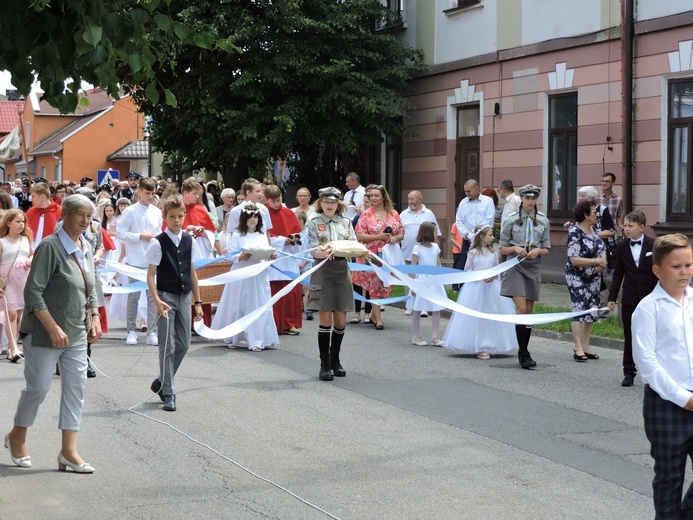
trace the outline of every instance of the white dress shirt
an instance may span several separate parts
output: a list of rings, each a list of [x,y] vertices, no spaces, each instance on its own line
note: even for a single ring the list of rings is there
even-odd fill
[[[456,222],[459,235],[471,242],[474,229],[479,225],[486,225],[493,226],[495,217],[495,205],[490,197],[480,194],[477,199],[472,201],[467,197],[462,200],[459,205],[456,216]]]
[[[661,397],[683,407],[688,403],[693,387],[693,290],[690,286],[685,289],[685,295],[683,306],[664,290],[658,282],[652,293],[641,300],[632,317],[633,357],[644,383],[648,384]]]
[[[155,236],[161,233],[163,220],[162,212],[159,208],[152,204],[146,206],[139,202],[128,207],[119,218],[115,236],[125,244],[126,252],[125,262],[129,265],[139,267],[145,267],[148,265],[144,255],[149,247],[149,241],[140,239],[140,234],[146,233],[150,233]]]
[[[521,205],[522,199],[518,195],[513,192],[506,197],[501,216],[501,230],[503,227],[503,225],[508,216],[515,212],[519,211]]]
[[[640,257],[642,250],[643,234],[639,238],[635,239],[629,239],[630,245],[631,253],[633,257],[636,267],[639,267],[639,263]],[[636,242],[639,241],[639,244],[635,244],[632,242]]]
[[[158,239],[153,238],[145,255],[145,259],[148,265],[160,265],[162,257],[162,250],[161,245]],[[165,232],[177,248],[182,238],[182,231],[177,235],[171,232],[168,227]]]
[[[358,209],[362,204],[364,199],[365,189],[362,185],[360,185],[353,190],[350,190],[345,193],[343,200],[347,207],[347,209],[343,215],[351,220],[357,215]],[[353,198],[353,204],[351,203]]]
[[[433,222],[436,226],[436,233],[439,237],[441,233],[435,216],[432,211],[428,209],[422,204],[419,211],[415,212],[408,208],[401,212],[400,217],[405,232],[401,245],[402,253],[406,261],[411,261],[413,249],[416,244],[416,240],[420,226],[425,222]]]

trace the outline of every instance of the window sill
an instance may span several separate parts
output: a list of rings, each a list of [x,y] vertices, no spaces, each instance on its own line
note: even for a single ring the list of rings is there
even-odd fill
[[[693,220],[682,220],[678,221],[670,220],[672,221],[659,222],[651,226],[656,235],[659,236],[671,233],[681,233],[688,236],[693,235]]]
[[[455,7],[448,9],[443,10],[443,14],[447,16],[455,16],[462,13],[482,8],[483,6],[483,1],[476,4],[466,5],[459,7]]]

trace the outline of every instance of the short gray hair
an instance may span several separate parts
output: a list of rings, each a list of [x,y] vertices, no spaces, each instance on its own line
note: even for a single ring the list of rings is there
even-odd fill
[[[231,188],[224,188],[221,193],[220,195],[222,198],[228,196],[235,196],[235,190],[234,190]]]
[[[598,195],[598,191],[592,186],[587,186],[580,188],[578,191],[578,199],[581,195],[587,198],[592,198],[596,199]]]
[[[93,212],[94,210],[94,205],[88,198],[83,195],[77,194],[67,196],[62,202],[61,207],[63,217],[64,216],[74,214],[81,210],[87,210]]]

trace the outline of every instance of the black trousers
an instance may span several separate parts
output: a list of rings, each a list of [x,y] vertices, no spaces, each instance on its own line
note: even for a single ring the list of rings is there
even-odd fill
[[[645,431],[651,446],[651,455],[654,460],[653,496],[656,520],[680,520],[693,518],[693,486],[689,487],[682,501],[684,479],[688,457],[693,458],[693,412],[685,410],[672,402],[663,399],[653,390],[646,386],[644,391],[643,410]]]
[[[622,306],[622,315],[624,330],[624,340],[623,363],[623,371],[624,375],[635,375],[637,371],[632,352],[632,333],[631,329],[632,317],[636,307],[632,306]]]

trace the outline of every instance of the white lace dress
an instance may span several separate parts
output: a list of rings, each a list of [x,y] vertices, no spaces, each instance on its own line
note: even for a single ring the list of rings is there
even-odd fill
[[[518,349],[517,341],[514,324],[499,321],[482,319],[466,314],[454,312],[443,337],[443,345],[447,348],[470,354],[477,354],[481,352],[492,354],[506,353]],[[500,282],[497,278],[489,283],[481,281],[464,284],[459,294],[457,303],[470,309],[489,314],[515,314],[515,307],[511,298],[500,296]],[[490,251],[484,252],[474,249],[469,252],[465,270],[479,271],[491,268],[498,264],[498,254]]]

